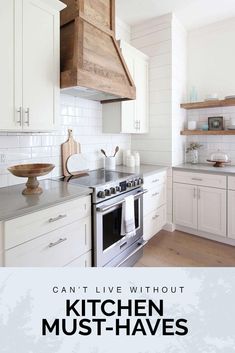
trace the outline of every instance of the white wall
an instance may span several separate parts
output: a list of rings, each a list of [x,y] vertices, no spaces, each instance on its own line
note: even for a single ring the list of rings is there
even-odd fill
[[[188,94],[190,94],[191,87],[194,86],[197,90],[199,99],[204,100],[206,95],[213,93],[218,93],[221,98],[230,94],[235,94],[235,18],[224,21],[215,23],[211,25],[189,32],[188,37]]]
[[[199,100],[204,100],[206,95],[212,93],[218,93],[221,99],[226,95],[235,94],[235,18],[224,21],[215,23],[211,25],[189,32],[188,37],[188,100],[190,93],[191,86],[195,86],[197,90]],[[192,136],[187,138],[187,143],[194,142],[200,142],[203,146],[199,152],[199,161],[205,163],[208,158],[211,154],[219,149],[227,153],[231,159],[233,164],[235,164],[235,136]],[[231,118],[235,118],[235,107],[220,108],[193,110],[187,112],[188,120],[195,120],[199,129],[203,124],[208,122],[208,117],[219,116],[224,116],[225,127],[229,126]]]
[[[109,154],[114,151],[115,146],[119,145],[122,150],[131,148],[131,135],[114,135],[102,133],[102,123],[101,104],[97,102],[86,100],[65,95],[61,95],[61,107],[60,126],[59,130],[51,134],[26,134],[0,133],[0,187],[11,185],[18,183],[23,183],[24,179],[12,176],[7,170],[8,166],[18,164],[40,162],[48,162],[53,163],[57,166],[51,175],[56,176],[61,175],[61,158],[60,145],[67,140],[67,130],[72,127],[75,137],[81,144],[82,151],[87,159],[90,170],[103,167],[103,158],[100,152],[101,148],[105,149]],[[126,41],[130,41],[130,27],[121,21],[117,19],[116,24],[116,30],[117,38],[125,39]],[[117,163],[121,164],[122,160],[122,152],[117,155]]]
[[[150,110],[149,108],[150,119],[149,134],[143,135],[137,135],[132,137],[132,148],[140,151],[141,161],[150,164],[160,164],[171,165],[172,159],[172,137],[171,133],[172,121],[171,113],[172,93],[172,34],[171,29],[172,15],[166,15],[133,27],[131,36],[132,40],[132,45],[149,56],[150,60],[149,78],[150,90]]]
[[[172,166],[177,165],[184,162],[185,146],[186,138],[180,135],[180,131],[184,129],[185,124],[186,120],[186,111],[180,108],[180,104],[186,100],[187,94],[187,33],[185,29],[175,16],[173,16],[172,25]]]
[[[187,40],[186,31],[174,15],[169,14],[133,27],[131,37],[133,45],[149,56],[150,60],[150,123],[149,134],[143,135],[137,135],[132,137],[132,149],[140,151],[141,161],[150,164],[162,164],[170,166],[182,163],[185,157],[185,138],[180,135],[180,131],[185,126],[186,114],[184,110],[180,109],[180,104],[186,97],[186,88]],[[167,204],[167,215],[168,225],[172,224],[172,180],[171,167],[168,171]]]

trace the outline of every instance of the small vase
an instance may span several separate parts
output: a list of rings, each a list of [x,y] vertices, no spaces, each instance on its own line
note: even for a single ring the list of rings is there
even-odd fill
[[[198,156],[198,150],[194,149],[196,150],[192,150],[191,153],[191,164],[198,164],[199,157]]]

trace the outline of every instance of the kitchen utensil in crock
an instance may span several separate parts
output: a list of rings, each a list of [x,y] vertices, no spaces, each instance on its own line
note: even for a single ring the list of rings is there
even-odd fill
[[[107,155],[106,152],[102,149],[101,148],[101,152],[107,159]]]
[[[114,155],[112,156],[115,157],[116,155],[119,151],[119,146],[116,146]]]

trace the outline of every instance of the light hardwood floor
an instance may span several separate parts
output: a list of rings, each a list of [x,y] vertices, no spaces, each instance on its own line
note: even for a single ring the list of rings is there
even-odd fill
[[[144,251],[144,255],[136,265],[136,267],[235,267],[235,247],[205,239],[178,231],[172,232],[162,231],[151,239],[145,247]]]

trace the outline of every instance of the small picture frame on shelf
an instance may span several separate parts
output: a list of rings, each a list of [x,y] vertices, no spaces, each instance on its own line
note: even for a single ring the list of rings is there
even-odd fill
[[[217,131],[224,130],[224,128],[223,117],[219,116],[220,117],[208,117],[208,130],[213,130]]]

